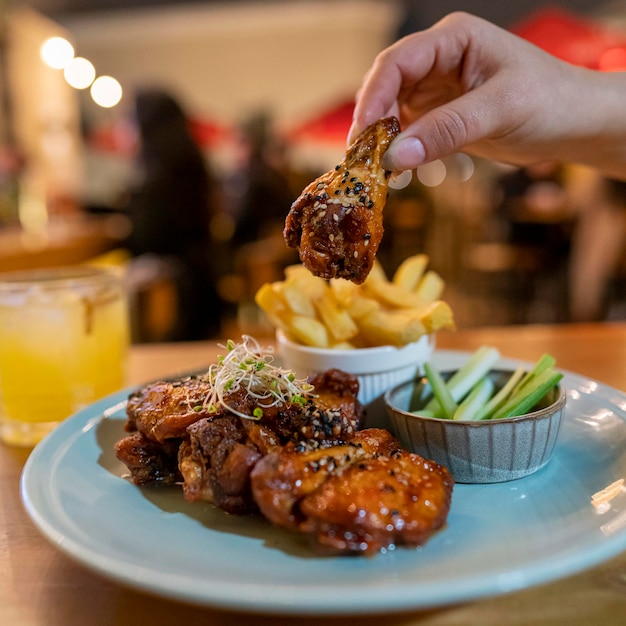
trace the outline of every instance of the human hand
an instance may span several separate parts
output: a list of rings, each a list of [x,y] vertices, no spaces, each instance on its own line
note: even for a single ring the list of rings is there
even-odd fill
[[[563,62],[524,40],[482,19],[463,13],[452,13],[428,30],[405,37],[379,54],[357,94],[353,124],[349,136],[349,142],[369,124],[382,116],[395,115],[400,119],[402,131],[389,148],[382,163],[391,171],[406,170],[461,150],[479,156],[520,164],[571,156],[574,160],[585,161],[584,151],[590,148],[589,139],[603,122],[584,102],[587,91],[597,93],[602,74]]]

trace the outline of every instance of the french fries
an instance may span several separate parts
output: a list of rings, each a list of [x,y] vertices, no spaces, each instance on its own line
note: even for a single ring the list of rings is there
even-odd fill
[[[389,280],[380,264],[376,262],[366,281],[361,286],[343,279],[326,280],[312,275],[303,265],[289,266],[285,271],[285,280],[265,284],[257,291],[255,300],[274,326],[281,329],[294,341],[314,347],[353,348],[386,345],[402,346],[415,341],[424,335],[445,328],[454,328],[454,317],[449,305],[440,299],[445,286],[444,280],[435,272],[427,269],[428,259],[426,255],[420,254],[407,258]]]
[[[397,269],[393,277],[393,282],[400,287],[411,292],[416,290],[428,264],[428,257],[424,254],[418,254],[407,258],[400,265]]]
[[[334,341],[339,342],[346,341],[358,335],[359,329],[356,323],[348,311],[337,302],[330,288],[327,288],[321,296],[313,302],[320,318],[327,328]]]

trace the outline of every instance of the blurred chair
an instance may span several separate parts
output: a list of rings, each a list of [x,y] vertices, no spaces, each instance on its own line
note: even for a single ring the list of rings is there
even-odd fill
[[[402,261],[420,251],[425,251],[428,228],[430,221],[431,209],[425,201],[418,197],[402,196],[396,197],[390,196],[384,211],[385,223],[385,235],[381,243],[381,253],[386,259],[386,268],[391,271],[399,266]]]
[[[527,323],[530,319],[530,308],[535,296],[537,278],[542,270],[543,260],[536,254],[536,250],[503,242],[478,242],[468,244],[464,250],[462,259],[464,292],[469,296],[468,305],[474,309],[470,314],[470,319],[481,320],[490,324],[518,324]]]
[[[626,182],[603,178],[596,173],[590,173],[586,188],[582,190],[579,199],[581,209],[577,226],[574,232],[569,270],[569,300],[570,316],[573,321],[596,321],[606,318],[611,299],[618,295],[615,289],[619,287],[626,242]]]
[[[184,269],[176,258],[146,254],[135,258],[127,264],[125,281],[129,302],[129,309],[132,343],[158,342],[167,341],[176,327],[179,304],[177,284],[184,279]]]

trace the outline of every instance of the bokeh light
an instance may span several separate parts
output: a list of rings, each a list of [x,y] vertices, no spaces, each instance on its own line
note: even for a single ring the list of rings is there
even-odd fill
[[[388,183],[390,188],[399,190],[404,188],[408,186],[412,179],[412,170],[406,170],[396,174],[398,175],[392,174]]]
[[[96,73],[93,64],[88,60],[82,57],[74,57],[64,68],[64,75],[65,79],[69,85],[77,89],[86,89],[91,85],[95,78]]]
[[[428,187],[434,187],[439,185],[446,179],[447,169],[442,160],[436,160],[427,164],[417,167],[417,176],[419,181],[424,185]]]
[[[473,176],[475,169],[475,165],[473,159],[469,155],[462,153],[456,153],[454,156],[458,180],[461,182],[466,182]]]
[[[90,92],[91,96],[95,103],[104,108],[110,108],[116,106],[121,100],[123,93],[120,83],[114,78],[110,76],[100,76],[92,83]]]
[[[63,37],[51,37],[44,42],[40,49],[40,55],[42,60],[50,67],[54,69],[62,69],[71,61],[74,56],[74,49],[71,43]]]

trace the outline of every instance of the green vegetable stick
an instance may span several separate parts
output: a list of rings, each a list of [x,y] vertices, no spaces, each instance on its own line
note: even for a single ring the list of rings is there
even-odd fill
[[[424,363],[424,370],[433,392],[434,397],[425,408],[428,411],[433,411],[438,405],[446,418],[451,419],[457,409],[457,405],[439,372],[429,363]],[[434,407],[428,406],[434,401]]]
[[[476,420],[487,420],[491,418],[493,413],[501,407],[505,401],[509,398],[517,384],[523,377],[525,370],[523,366],[519,366],[513,373],[499,391],[492,396],[489,400],[477,413],[474,418]]]
[[[514,390],[513,392],[520,390],[536,376],[540,374],[548,368],[554,368],[556,363],[554,357],[548,354],[543,354],[531,369],[525,375]]]
[[[478,349],[466,363],[447,381],[446,385],[454,401],[457,402],[461,401],[474,385],[485,376],[500,357],[499,351],[493,347],[483,346]],[[437,399],[433,398],[425,407],[428,410],[437,410]]]
[[[465,421],[477,419],[477,414],[480,410],[491,397],[494,390],[494,384],[492,380],[489,376],[485,376],[475,385],[463,401],[458,407],[453,416],[453,420],[463,420]]]
[[[510,397],[508,401],[494,414],[492,419],[500,419],[524,414],[534,407],[543,397],[546,393],[560,381],[563,375],[549,367],[525,385]]]

